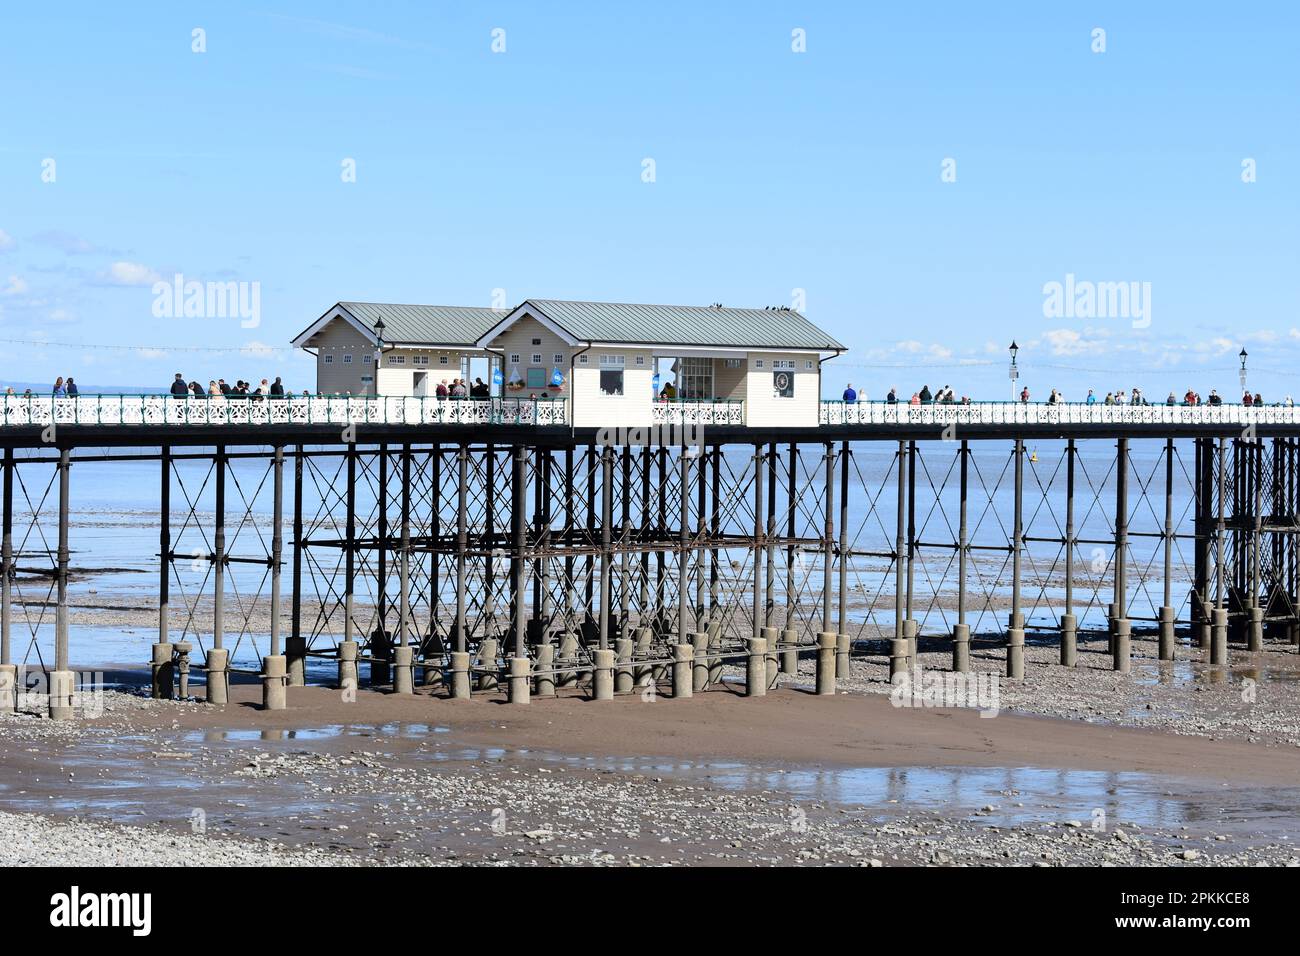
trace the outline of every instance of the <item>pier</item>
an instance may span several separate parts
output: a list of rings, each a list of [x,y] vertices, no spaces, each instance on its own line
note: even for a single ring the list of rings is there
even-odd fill
[[[969,670],[973,643],[1003,659],[1007,679],[1025,679],[1025,642],[1057,643],[1061,666],[1074,666],[1079,640],[1105,639],[1116,671],[1130,669],[1135,633],[1154,635],[1159,660],[1195,655],[1214,668],[1227,664],[1230,647],[1258,651],[1266,641],[1295,645],[1300,628],[1300,517],[1300,415],[1291,407],[1084,406],[1001,403],[920,406],[823,402],[816,428],[759,428],[713,420],[744,412],[665,402],[654,420],[676,428],[578,429],[564,422],[563,403],[405,398],[175,399],[162,396],[8,397],[3,428],[3,704],[11,708],[27,673],[42,675],[52,717],[71,716],[76,662],[69,655],[69,584],[76,576],[69,518],[78,508],[80,466],[152,462],[157,538],[158,631],[151,660],[156,697],[197,692],[222,704],[232,679],[259,679],[268,709],[292,705],[292,687],[314,680],[352,692],[503,694],[514,704],[558,694],[690,696],[730,682],[759,697],[803,660],[816,662],[809,689],[827,695],[858,658],[888,659],[892,675],[911,668],[919,645],[949,647],[954,671]]]

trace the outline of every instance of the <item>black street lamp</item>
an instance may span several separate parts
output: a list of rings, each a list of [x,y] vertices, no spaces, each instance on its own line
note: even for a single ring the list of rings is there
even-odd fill
[[[1016,398],[1016,388],[1018,377],[1017,352],[1019,348],[1014,339],[1009,347],[1009,350],[1011,359],[1010,364],[1009,375],[1012,386],[1012,394],[1013,402]]]
[[[1243,390],[1246,388],[1247,378],[1247,353],[1244,346],[1239,354],[1240,362],[1240,366],[1239,377],[1240,385]]]
[[[383,345],[383,333],[385,329],[385,325],[381,317],[379,318],[374,327],[376,339],[376,351],[373,374],[373,378],[375,387],[374,394],[378,396],[378,378],[381,361]]]

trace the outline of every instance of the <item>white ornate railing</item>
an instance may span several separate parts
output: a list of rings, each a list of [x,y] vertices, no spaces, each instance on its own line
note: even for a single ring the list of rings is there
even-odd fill
[[[566,425],[568,404],[562,399],[440,399],[432,397],[301,397],[265,399],[248,397],[180,398],[157,395],[88,395],[65,397],[8,395],[0,399],[4,426],[91,425],[172,425],[419,424],[520,425]]]
[[[174,398],[160,395],[87,395],[72,397],[10,395],[0,397],[0,426],[95,425],[229,425],[356,424],[567,425],[567,404],[564,399],[442,399],[427,397]],[[915,405],[903,403],[822,401],[819,422],[824,425],[963,425],[1126,425],[1300,425],[1300,407],[1281,405],[1128,405],[991,402]],[[656,425],[745,425],[744,403],[739,401],[679,401],[653,403],[652,422]]]
[[[704,401],[700,400],[680,400],[678,401],[656,401],[652,410],[652,423],[656,425],[682,426],[699,425],[723,425],[744,426],[744,402],[739,400]]]
[[[1194,424],[1240,426],[1282,424],[1300,424],[1300,407],[1281,405],[1249,406],[1231,404],[1217,405],[1115,405],[1076,403],[975,402],[970,404],[934,404],[912,405],[904,403],[822,401],[819,422],[826,425],[922,424],[1023,425],[1114,425],[1137,424],[1170,425]]]

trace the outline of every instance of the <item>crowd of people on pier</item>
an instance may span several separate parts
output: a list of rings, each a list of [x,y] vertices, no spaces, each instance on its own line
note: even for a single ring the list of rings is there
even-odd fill
[[[176,398],[246,398],[255,400],[303,397],[353,397],[353,392],[347,391],[328,396],[320,390],[314,393],[306,389],[298,393],[288,390],[279,375],[272,380],[263,377],[256,386],[250,381],[236,379],[232,385],[223,378],[211,379],[206,387],[198,380],[187,381],[184,374],[177,372],[167,388],[167,393]],[[491,399],[491,387],[479,376],[471,385],[465,378],[444,379],[435,386],[433,395],[440,399]],[[79,393],[73,378],[58,376],[49,393],[54,397],[76,397]],[[5,395],[15,397],[20,394],[12,386],[5,388]],[[35,397],[32,388],[25,388],[21,394],[25,399]],[[544,399],[550,397],[546,391],[539,396]],[[534,399],[540,397],[532,392],[528,397]]]
[[[171,383],[169,393],[176,398],[195,397],[217,398],[222,397],[233,398],[246,397],[256,399],[264,399],[292,397],[286,391],[281,378],[277,376],[272,383],[264,377],[255,388],[250,382],[237,379],[232,386],[223,378],[210,380],[206,389],[196,380],[186,382],[183,374],[178,372]]]
[[[969,405],[973,400],[965,394],[957,398],[952,387],[947,385],[933,393],[928,385],[924,385],[904,403],[912,405],[952,404]],[[1109,391],[1100,399],[1092,388],[1088,390],[1084,403],[1089,404],[1148,406],[1153,404],[1137,386],[1130,393],[1123,390]],[[1204,398],[1190,387],[1181,398],[1172,390],[1162,404],[1168,406],[1219,406],[1225,404],[1223,399],[1214,388]],[[848,383],[841,400],[848,405],[867,401],[867,396]],[[1241,406],[1262,407],[1266,404],[1261,394],[1244,391],[1240,401]],[[1046,404],[1064,404],[1068,401],[1059,389],[1051,388]],[[890,389],[884,400],[887,404],[899,404],[901,400],[896,386]],[[1019,403],[1029,404],[1031,400],[1030,390],[1026,385],[1019,394]],[[1288,394],[1274,404],[1286,407],[1294,407],[1293,398]]]
[[[178,371],[169,387],[170,395],[177,398],[250,398],[254,400],[292,398],[294,393],[286,390],[279,375],[273,381],[263,378],[257,386],[238,378],[232,386],[223,378],[211,379],[206,388],[197,380],[188,381]],[[905,400],[901,398],[897,386],[891,387],[883,400],[888,404],[931,405],[970,405],[973,399],[965,394],[958,397],[950,384],[933,391],[927,383]],[[450,380],[444,379],[435,387],[434,395],[440,399],[490,399],[491,387],[480,378],[476,378],[472,385],[461,377]],[[1083,403],[1088,404],[1147,406],[1153,404],[1139,386],[1130,390],[1108,391],[1100,398],[1094,389],[1089,389]],[[1220,406],[1226,403],[1214,388],[1205,397],[1190,387],[1180,398],[1172,389],[1162,403],[1167,406]],[[50,393],[55,397],[75,397],[80,393],[73,377],[58,376]],[[867,394],[848,383],[843,391],[842,402],[852,404],[868,401]],[[1261,408],[1266,404],[1261,393],[1246,391],[1241,396],[1240,405]],[[1059,389],[1051,388],[1046,402],[1051,405],[1064,404],[1068,401]],[[1019,393],[1019,402],[1027,404],[1031,402],[1031,390],[1025,385]],[[1273,404],[1286,407],[1294,407],[1292,396],[1288,394]],[[6,387],[5,396],[16,396],[14,388]],[[33,397],[29,387],[21,394],[25,397]],[[313,393],[304,389],[300,396],[311,397]],[[540,397],[544,399],[549,396],[544,392]]]

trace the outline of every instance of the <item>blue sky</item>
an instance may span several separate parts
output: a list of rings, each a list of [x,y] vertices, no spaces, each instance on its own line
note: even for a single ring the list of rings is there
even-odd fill
[[[1237,392],[1237,351],[1251,351],[1251,385],[1272,399],[1300,389],[1290,375],[1300,357],[1300,72],[1296,5],[1207,3],[696,3],[6,4],[0,23],[0,379],[39,382],[69,373],[85,384],[165,384],[178,369],[191,378],[284,376],[291,388],[313,385],[310,366],[286,342],[337,299],[489,305],[497,288],[511,304],[529,296],[729,305],[787,304],[802,289],[809,317],[852,347],[825,380],[835,394],[849,378],[871,397],[928,383],[991,399],[1009,396],[1005,346],[1018,340],[1023,381],[1041,398],[1055,384],[1077,399],[1089,388]],[[259,282],[261,324],[249,330],[234,318],[156,318],[152,284],[180,272],[189,280]],[[1044,284],[1077,281],[1150,283],[1149,327],[1123,317],[1045,317]],[[191,52],[194,27],[206,31],[206,53]],[[805,30],[807,52],[792,52],[792,30]],[[356,182],[341,181],[346,158],[356,160]],[[1253,160],[1257,181],[1242,182],[1243,160]],[[505,31],[505,53],[491,50],[496,28]],[[955,160],[956,182],[943,182],[944,161]],[[1094,52],[1094,29],[1105,29],[1105,52]],[[644,159],[654,160],[654,182],[643,182]]]

